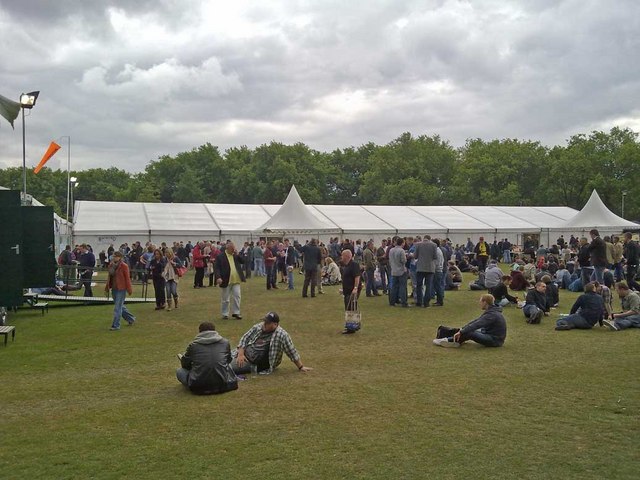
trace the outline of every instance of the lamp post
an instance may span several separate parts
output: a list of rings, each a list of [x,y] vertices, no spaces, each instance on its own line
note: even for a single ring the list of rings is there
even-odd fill
[[[627,195],[627,191],[622,191],[622,198],[621,213],[621,217],[624,218],[624,211],[625,203],[625,199]]]
[[[67,182],[66,205],[66,219],[68,223],[69,217],[70,193],[70,139],[69,135],[58,137],[61,139],[66,138],[67,140]]]
[[[70,184],[70,190],[71,208],[72,224],[74,220],[74,211],[73,196],[73,192],[74,188],[78,186],[79,182],[77,178],[75,177],[70,177],[69,186]]]
[[[20,98],[20,102],[22,113],[22,123],[23,157],[23,202],[26,202],[26,196],[27,192],[26,183],[26,140],[25,117],[25,109],[32,109],[35,105],[40,92],[36,91],[25,94],[26,93],[21,94]]]

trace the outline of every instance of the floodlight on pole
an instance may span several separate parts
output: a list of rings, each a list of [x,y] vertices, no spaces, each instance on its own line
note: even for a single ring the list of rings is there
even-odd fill
[[[621,217],[624,218],[624,211],[625,203],[625,199],[627,195],[627,191],[622,191],[622,198],[621,213]]]
[[[35,105],[40,92],[38,90],[33,92],[25,93],[21,94],[20,99],[20,104],[22,112],[22,116],[23,158],[23,202],[26,202],[27,189],[26,186],[26,139],[25,116],[24,109],[32,109]]]

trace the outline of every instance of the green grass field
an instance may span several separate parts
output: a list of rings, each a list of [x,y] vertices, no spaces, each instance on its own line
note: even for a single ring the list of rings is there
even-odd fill
[[[638,478],[640,467],[640,385],[638,377],[640,331],[610,332],[597,326],[591,331],[554,332],[556,313],[567,312],[578,295],[562,291],[560,307],[540,325],[525,325],[521,309],[505,308],[509,331],[505,346],[494,350],[468,343],[459,349],[444,349],[431,345],[438,324],[460,325],[478,316],[477,291],[447,292],[444,308],[390,308],[385,297],[361,298],[364,329],[355,335],[339,335],[343,323],[342,300],[335,287],[325,287],[326,295],[305,299],[299,297],[303,276],[296,275],[296,291],[266,291],[262,277],[243,284],[242,320],[221,320],[218,288],[192,289],[192,272],[181,281],[181,309],[155,312],[153,304],[130,306],[138,319],[135,326],[110,333],[112,306],[51,308],[44,317],[36,310],[22,309],[8,320],[17,327],[16,341],[0,348],[0,402],[1,408],[0,475],[1,479],[180,479],[340,479],[450,479],[613,479]],[[237,391],[218,396],[193,396],[176,381],[177,356],[195,335],[199,322],[213,319],[219,332],[233,343],[268,310],[276,310],[311,372],[301,374],[287,358],[273,375],[247,379]]]

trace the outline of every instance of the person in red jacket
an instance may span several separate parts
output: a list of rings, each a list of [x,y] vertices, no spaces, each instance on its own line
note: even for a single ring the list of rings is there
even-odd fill
[[[110,331],[118,331],[120,328],[120,317],[124,318],[128,323],[129,327],[133,325],[136,319],[134,315],[128,310],[124,304],[127,294],[132,295],[132,287],[128,265],[123,260],[123,254],[119,251],[115,251],[113,255],[113,259],[108,268],[108,278],[105,290],[107,293],[111,288],[114,305],[114,312],[112,325]]]
[[[203,282],[205,273],[205,258],[203,250],[204,250],[204,242],[199,241],[192,251],[193,265],[195,269],[194,284],[194,288],[204,288]]]

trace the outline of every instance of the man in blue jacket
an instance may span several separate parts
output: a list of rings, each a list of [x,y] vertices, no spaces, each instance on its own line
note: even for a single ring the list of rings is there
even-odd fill
[[[595,284],[592,282],[585,285],[585,293],[576,300],[568,316],[558,319],[555,328],[557,330],[584,329],[590,329],[598,322],[602,322],[605,312],[604,302],[602,296],[597,293]]]
[[[445,347],[458,347],[467,340],[472,340],[475,342],[488,347],[499,347],[503,345],[506,338],[507,329],[506,326],[506,321],[502,313],[502,307],[495,305],[495,298],[490,294],[483,294],[479,300],[479,305],[483,312],[480,317],[472,321],[451,335],[444,336],[433,340],[434,345]],[[447,329],[446,327],[442,330],[448,330],[452,332],[456,329]]]

